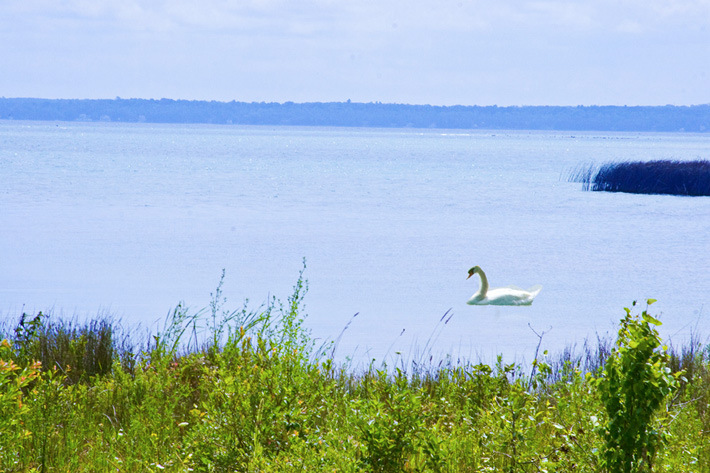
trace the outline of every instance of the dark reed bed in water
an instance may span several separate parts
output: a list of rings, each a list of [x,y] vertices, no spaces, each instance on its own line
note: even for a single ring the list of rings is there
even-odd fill
[[[585,165],[571,171],[568,175],[568,182],[582,182],[585,190],[632,193],[643,194],[663,194],[693,196],[710,196],[710,161],[704,160],[686,161],[659,160],[644,162],[626,162],[606,163],[597,168],[593,165]]]

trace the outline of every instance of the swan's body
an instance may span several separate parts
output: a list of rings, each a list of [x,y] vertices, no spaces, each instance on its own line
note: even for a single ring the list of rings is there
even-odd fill
[[[466,303],[470,305],[503,305],[522,306],[531,305],[534,299],[541,290],[543,286],[539,285],[534,286],[526,291],[522,289],[512,286],[490,289],[486,275],[478,265],[469,270],[469,278],[475,274],[479,274],[481,281],[480,289]]]

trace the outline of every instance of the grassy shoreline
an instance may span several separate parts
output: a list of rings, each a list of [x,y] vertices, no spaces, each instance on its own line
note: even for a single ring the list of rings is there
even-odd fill
[[[317,346],[303,325],[302,301],[308,287],[301,275],[286,303],[274,299],[255,310],[225,311],[219,285],[209,309],[192,315],[179,305],[161,330],[140,342],[111,320],[93,320],[82,324],[40,316],[27,316],[15,327],[0,331],[0,471],[333,471],[356,472],[605,471],[605,434],[610,416],[598,379],[604,379],[607,362],[618,348],[602,340],[584,346],[581,354],[568,349],[556,355],[539,354],[529,371],[518,364],[446,363],[436,366],[364,367],[355,369],[332,361],[333,344]],[[649,427],[665,439],[653,462],[653,471],[710,472],[710,351],[696,337],[680,348],[654,350],[670,373],[685,373],[676,390],[665,396]],[[192,338],[201,325],[207,337]]]

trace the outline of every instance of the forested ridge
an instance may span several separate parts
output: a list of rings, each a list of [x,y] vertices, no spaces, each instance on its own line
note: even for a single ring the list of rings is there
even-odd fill
[[[31,120],[137,122],[315,126],[475,129],[559,130],[600,131],[704,132],[710,130],[710,104],[685,106],[445,106],[343,102],[286,103],[197,101],[165,99],[70,99],[0,98],[0,119]]]

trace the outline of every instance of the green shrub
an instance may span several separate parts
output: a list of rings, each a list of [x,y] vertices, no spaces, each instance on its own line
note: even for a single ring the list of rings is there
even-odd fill
[[[25,423],[32,413],[31,408],[27,403],[24,393],[40,374],[41,362],[36,362],[27,367],[21,368],[13,361],[14,353],[8,340],[4,339],[0,343],[0,471],[7,471],[13,469],[19,463],[21,447],[26,439],[32,436],[32,431],[27,428]]]
[[[605,443],[602,455],[602,466],[612,473],[651,472],[655,458],[665,439],[662,427],[654,422],[660,408],[669,395],[678,389],[680,373],[672,374],[668,366],[669,356],[655,327],[662,324],[645,310],[639,315],[631,315],[631,309],[625,308],[626,315],[622,320],[615,348],[605,365],[602,377],[598,378],[597,385],[608,419],[601,432]],[[649,305],[656,301],[648,300]]]

